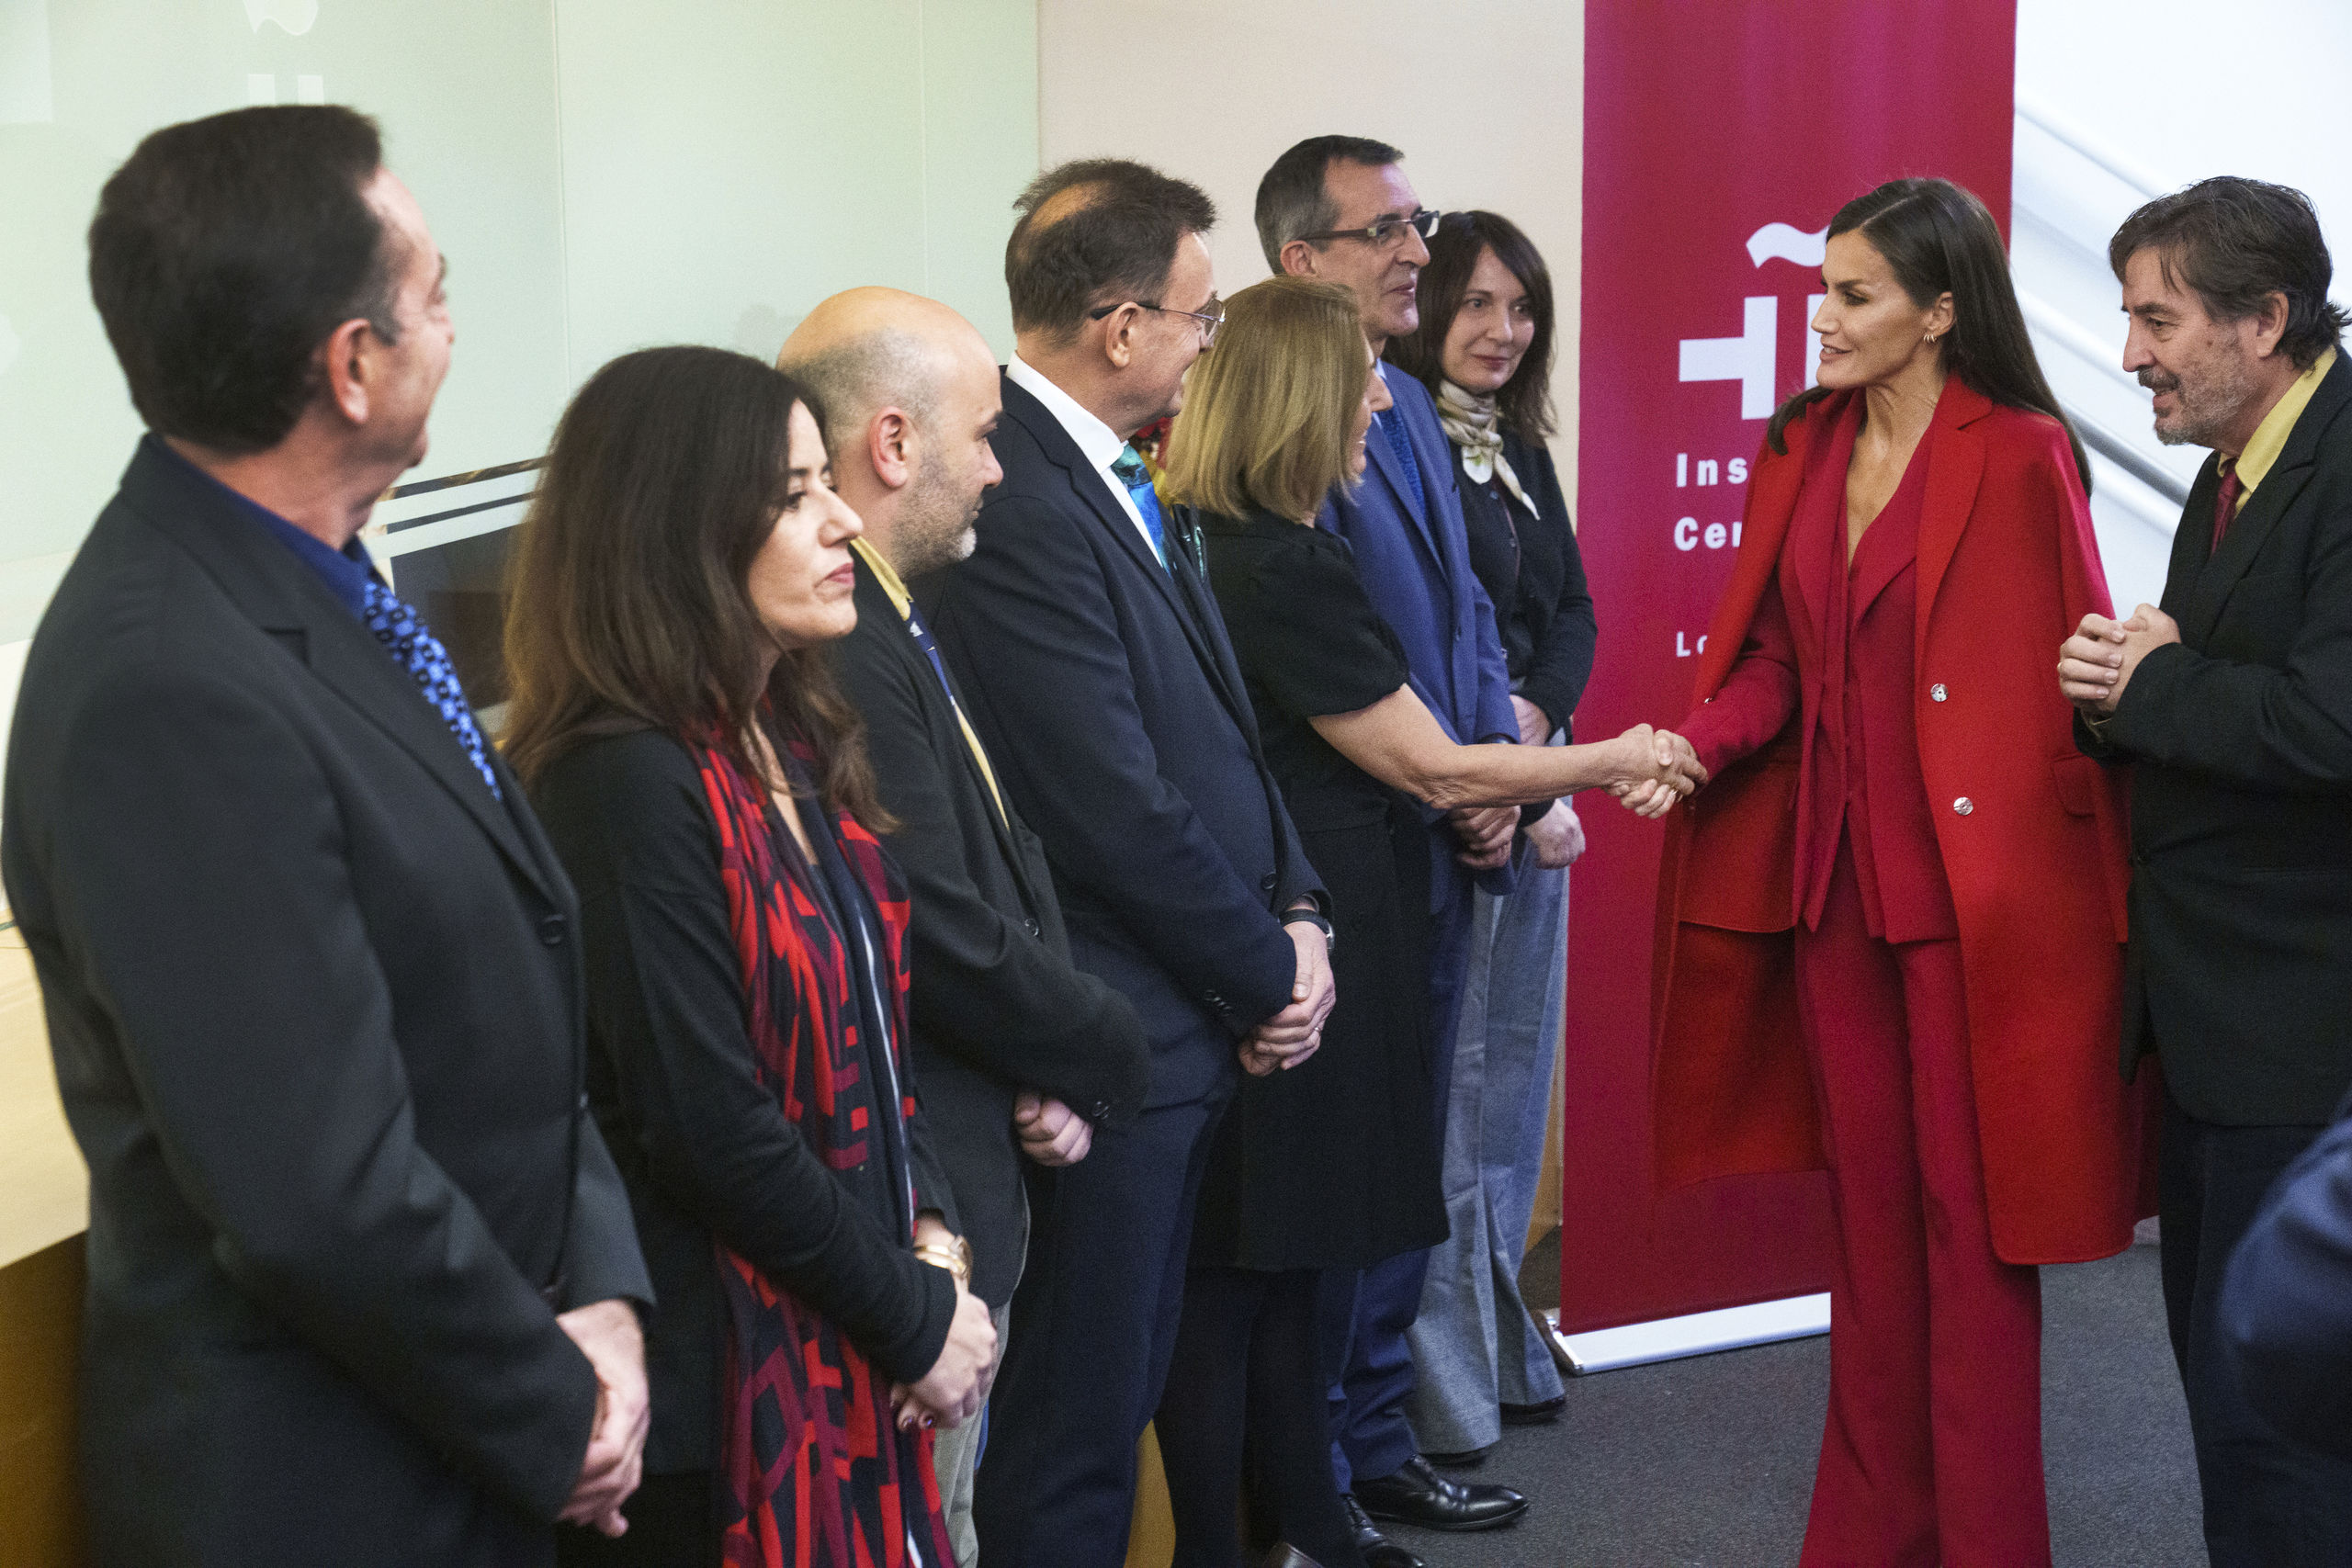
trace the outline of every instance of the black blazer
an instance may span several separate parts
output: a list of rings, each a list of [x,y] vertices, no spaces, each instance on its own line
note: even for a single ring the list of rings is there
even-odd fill
[[[582,1106],[582,985],[572,891],[503,762],[501,805],[413,681],[311,569],[229,495],[149,439],[79,552],[33,639],[8,750],[1,866],[40,976],[63,1104],[92,1174],[80,1436],[95,1560],[111,1564],[513,1563],[552,1559],[551,1520],[574,1485],[598,1393],[590,1367],[553,1320],[558,1309],[650,1292],[618,1176]]]
[[[2352,1082],[2352,993],[2344,961],[2352,949],[2352,358],[2339,357],[2300,417],[2278,462],[2248,498],[2210,560],[2219,465],[2208,460],[2183,509],[2161,607],[2179,623],[2182,643],[2154,649],[2135,670],[2101,741],[2078,718],[2076,741],[2092,756],[2132,762],[2132,868],[2124,1022],[2126,1068],[2146,1049],[2160,1049],[2170,1089],[2192,1116],[2226,1124],[2324,1124]]]
[[[1100,979],[1075,967],[1042,845],[1017,815],[1001,816],[936,672],[866,562],[856,562],[856,628],[836,647],[836,670],[861,716],[883,806],[899,824],[886,841],[909,882],[911,908],[910,1057],[932,1145],[955,1205],[951,1218],[974,1247],[973,1290],[993,1308],[1007,1304],[1021,1273],[1027,1219],[1019,1148],[1012,1122],[1014,1096],[1026,1088],[1059,1099],[1096,1123],[1132,1118],[1148,1089],[1149,1054],[1133,1005]]]
[[[1233,1066],[1232,1043],[1289,1002],[1296,951],[1273,913],[1321,889],[1261,756],[1254,717],[1217,611],[1175,528],[1170,530],[1170,567],[1163,568],[1099,474],[1044,405],[1007,378],[994,448],[1005,477],[985,502],[973,558],[922,584],[917,592],[1004,787],[1044,842],[1078,966],[1105,980],[1136,1005],[1154,1054],[1148,1105],[1182,1104],[1208,1093]]]

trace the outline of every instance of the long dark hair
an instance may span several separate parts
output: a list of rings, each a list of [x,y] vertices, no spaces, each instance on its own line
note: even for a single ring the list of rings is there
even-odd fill
[[[582,387],[562,417],[518,543],[504,647],[513,687],[505,751],[526,785],[571,749],[595,737],[650,728],[693,743],[719,743],[754,777],[759,773],[742,742],[757,724],[778,751],[796,741],[811,754],[824,804],[881,831],[891,824],[878,806],[859,717],[842,694],[821,649],[785,649],[762,684],[762,671],[775,644],[749,595],[750,566],[772,531],[785,493],[791,412],[805,405],[822,428],[822,412],[798,383],[756,358],[715,348],[674,345],[629,353],[605,365]]]
[[[1555,306],[1551,276],[1540,253],[1521,229],[1501,215],[1482,209],[1448,213],[1427,243],[1430,259],[1419,273],[1418,290],[1419,322],[1414,333],[1390,341],[1385,355],[1436,393],[1442,376],[1442,348],[1468,288],[1480,254],[1489,248],[1526,291],[1536,328],[1528,351],[1512,377],[1496,395],[1501,427],[1533,444],[1546,440],[1556,427],[1550,391],[1555,342]]]
[[[1941,178],[1905,178],[1889,182],[1841,207],[1827,229],[1828,239],[1857,231],[1883,255],[1909,299],[1923,310],[1949,291],[1955,317],[1943,346],[1946,368],[1972,389],[1997,404],[2047,414],[2065,427],[2086,494],[2093,482],[2086,451],[2042,374],[2011,282],[2006,249],[1993,217],[1973,192]],[[1774,453],[1786,454],[1785,427],[1830,389],[1815,386],[1791,398],[1771,416],[1766,437]]]

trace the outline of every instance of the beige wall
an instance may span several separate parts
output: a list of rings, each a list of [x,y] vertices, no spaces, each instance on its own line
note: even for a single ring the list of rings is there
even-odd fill
[[[1333,132],[1374,136],[1400,147],[1422,203],[1435,209],[1485,208],[1506,214],[1528,231],[1549,262],[1562,314],[1555,389],[1563,434],[1553,445],[1569,496],[1575,495],[1576,358],[1580,265],[1583,18],[1582,0],[1354,0],[1354,4],[1268,6],[1260,0],[1038,0],[1039,142],[1046,164],[1084,154],[1135,156],[1204,186],[1223,215],[1212,245],[1220,288],[1228,294],[1267,274],[1250,220],[1258,180],[1275,155],[1306,136]]]

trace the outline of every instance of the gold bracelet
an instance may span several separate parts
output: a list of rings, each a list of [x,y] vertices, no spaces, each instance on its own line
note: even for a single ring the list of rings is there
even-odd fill
[[[914,1255],[923,1262],[949,1272],[958,1283],[968,1289],[971,1265],[969,1242],[958,1236],[952,1247],[933,1242],[918,1243],[913,1248]]]

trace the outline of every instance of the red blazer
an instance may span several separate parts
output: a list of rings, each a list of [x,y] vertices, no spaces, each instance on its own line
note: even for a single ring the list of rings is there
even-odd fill
[[[2047,417],[1996,405],[1953,378],[1932,420],[1917,551],[1915,717],[1921,769],[1959,925],[1979,1125],[1994,1244],[2002,1258],[2018,1264],[2087,1260],[2122,1249],[2143,1204],[2153,1073],[2127,1087],[2116,1070],[2128,866],[2125,776],[2079,755],[2054,674],[2054,650],[2086,613],[2110,611],[2086,500],[2064,432]],[[1723,774],[1670,819],[1662,863],[1653,984],[1653,1107],[1657,1178],[1663,1188],[1725,1175],[1818,1168],[1824,1164],[1792,984],[1797,730],[1796,724]],[[1787,426],[1788,454],[1761,453],[1749,483],[1739,558],[1699,660],[1695,699],[1711,699],[1736,663],[1766,585],[1779,569],[1809,444],[1833,426],[1848,394],[1832,395]]]

